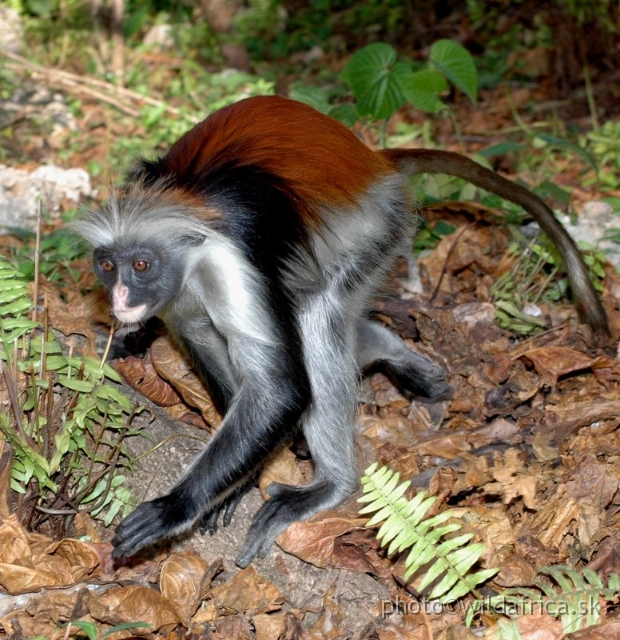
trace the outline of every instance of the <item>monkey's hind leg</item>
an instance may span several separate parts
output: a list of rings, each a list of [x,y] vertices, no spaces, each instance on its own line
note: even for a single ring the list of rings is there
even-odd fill
[[[362,372],[375,364],[383,369],[397,384],[403,390],[408,391],[415,395],[425,397],[434,401],[449,399],[452,395],[452,390],[446,379],[445,371],[441,367],[425,357],[409,349],[400,338],[383,325],[364,318],[358,325],[358,349],[357,354],[358,364]]]
[[[354,419],[356,406],[357,368],[355,357],[355,320],[350,318],[344,309],[337,309],[332,301],[339,296],[325,296],[313,301],[301,315],[301,332],[312,395],[311,405],[302,417],[303,429],[314,461],[315,473],[313,481],[308,486],[296,487],[274,483],[267,489],[270,497],[255,516],[243,547],[236,560],[239,566],[246,567],[255,556],[265,556],[276,537],[293,522],[308,519],[320,511],[337,506],[356,490],[359,480],[354,458]]]

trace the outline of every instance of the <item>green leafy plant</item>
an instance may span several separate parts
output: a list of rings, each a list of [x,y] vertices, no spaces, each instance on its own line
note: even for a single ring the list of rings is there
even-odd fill
[[[507,589],[497,596],[475,601],[469,608],[466,618],[466,624],[470,625],[475,615],[485,610],[513,617],[521,615],[543,612],[561,620],[564,633],[575,632],[597,624],[601,621],[602,613],[601,600],[609,602],[616,601],[620,596],[620,575],[614,573],[609,576],[606,584],[597,573],[585,567],[579,571],[566,565],[555,565],[540,569],[539,574],[543,579],[538,579],[533,582],[533,587],[518,587]],[[499,637],[521,637],[504,635],[500,629]]]
[[[601,185],[606,188],[617,189],[620,185],[620,122],[616,122],[609,120],[602,125],[599,129],[587,133],[582,143],[591,153],[596,159],[600,169],[598,176]]]
[[[399,483],[399,475],[386,467],[378,468],[376,463],[367,468],[362,478],[363,496],[358,500],[368,505],[359,510],[361,514],[376,513],[365,526],[373,527],[382,522],[377,537],[389,555],[409,549],[405,562],[406,569],[405,580],[424,567],[425,575],[418,587],[419,592],[431,587],[429,598],[447,602],[461,597],[469,593],[476,593],[476,587],[496,574],[499,569],[485,569],[469,573],[485,551],[484,543],[471,543],[472,532],[449,537],[462,529],[462,522],[458,522],[453,511],[448,510],[427,518],[427,513],[437,498],[420,491],[411,501],[403,497],[411,482]]]
[[[491,289],[491,296],[496,309],[496,317],[499,324],[510,331],[526,335],[534,334],[546,328],[546,323],[537,305],[541,302],[554,304],[566,297],[569,285],[567,276],[561,277],[563,262],[557,250],[544,233],[529,242],[517,231],[513,229],[515,240],[508,249],[509,255],[513,260],[512,268],[499,276]],[[602,281],[605,276],[605,255],[591,247],[582,247],[582,253],[590,274],[590,278],[598,291],[602,291]]]
[[[74,268],[73,263],[77,260],[86,256],[88,251],[87,245],[64,229],[59,229],[51,231],[41,238],[39,249],[40,254],[39,261],[39,272],[49,280],[64,282],[68,277],[70,281],[76,282],[81,274],[81,270]],[[24,245],[15,251],[16,265],[21,274],[28,280],[33,280],[35,273],[35,264],[32,258],[32,253],[35,242],[35,233],[17,228],[11,232],[24,241]]]
[[[22,497],[17,502],[19,515],[34,526],[51,515],[72,515],[79,506],[109,524],[118,512],[127,512],[132,505],[130,493],[124,486],[123,468],[130,466],[130,459],[124,445],[124,438],[138,433],[129,426],[129,420],[135,411],[130,402],[111,382],[120,380],[119,375],[109,366],[91,357],[67,354],[50,329],[29,318],[28,313],[32,306],[26,279],[6,259],[0,259],[0,393],[5,399],[5,409],[0,411],[0,432],[15,451],[10,487]]]
[[[472,57],[462,46],[453,41],[444,39],[435,42],[431,48],[428,68],[414,71],[409,63],[397,60],[397,54],[393,47],[384,43],[376,43],[363,48],[355,53],[344,68],[341,77],[348,85],[357,102],[356,106],[359,116],[369,118],[373,121],[386,120],[398,109],[408,102],[418,109],[435,114],[446,107],[439,96],[448,89],[448,81],[465,93],[474,102],[477,98],[477,71]]]

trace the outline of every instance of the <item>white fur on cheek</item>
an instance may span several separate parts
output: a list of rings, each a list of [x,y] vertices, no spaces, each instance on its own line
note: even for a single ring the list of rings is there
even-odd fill
[[[262,276],[248,263],[239,249],[235,245],[222,235],[212,232],[200,249],[199,254],[195,259],[197,264],[186,285],[187,299],[200,301],[201,310],[197,313],[206,313],[220,332],[226,336],[233,334],[244,335],[265,344],[274,344],[278,341],[274,334],[271,311],[268,306],[268,296]]]

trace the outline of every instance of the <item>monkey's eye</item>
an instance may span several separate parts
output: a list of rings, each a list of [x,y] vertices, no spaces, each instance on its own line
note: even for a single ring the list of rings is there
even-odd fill
[[[109,273],[113,271],[115,267],[114,266],[110,261],[105,260],[100,263],[100,265],[101,269],[105,272]]]
[[[147,270],[148,266],[148,262],[144,260],[135,260],[132,265],[134,270],[138,272],[143,272]]]

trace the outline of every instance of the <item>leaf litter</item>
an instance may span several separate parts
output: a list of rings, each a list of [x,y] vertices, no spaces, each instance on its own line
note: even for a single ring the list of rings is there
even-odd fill
[[[446,366],[454,392],[452,400],[439,403],[410,402],[379,372],[364,382],[360,397],[357,445],[360,470],[373,462],[386,464],[439,498],[433,507],[438,512],[449,506],[465,519],[465,528],[486,544],[484,566],[501,568],[488,586],[495,594],[506,588],[532,585],[540,567],[560,563],[579,568],[590,566],[604,577],[620,570],[620,432],[620,364],[610,342],[595,346],[587,328],[578,324],[572,305],[542,306],[548,330],[520,340],[497,325],[490,291],[505,258],[509,238],[502,228],[481,223],[474,206],[462,208],[472,218],[419,261],[427,293],[411,299],[383,297],[376,301],[377,314],[405,336],[411,345]],[[0,636],[59,638],[85,636],[82,627],[67,623],[87,623],[115,638],[141,636],[281,639],[286,638],[472,638],[473,632],[462,627],[467,606],[436,610],[419,609],[425,594],[416,592],[416,577],[405,582],[402,558],[387,558],[353,501],[292,526],[277,539],[281,549],[317,567],[330,567],[371,575],[386,587],[395,611],[385,611],[385,603],[371,603],[369,621],[353,635],[342,623],[346,601],[335,586],[323,595],[322,608],[303,608],[252,567],[235,573],[230,557],[209,562],[191,551],[165,552],[135,565],[114,566],[111,544],[102,541],[88,514],[76,517],[75,529],[86,537],[55,540],[27,530],[9,511],[10,451],[5,444],[0,472]],[[214,430],[221,419],[193,373],[167,339],[159,337],[145,359],[127,357],[116,365],[130,385],[175,417],[193,415],[190,421]],[[94,345],[93,327],[104,322],[99,300],[67,291],[60,295],[48,281],[44,286],[51,323],[64,333],[84,336],[87,351]],[[262,491],[271,481],[305,484],[312,475],[312,464],[285,448],[266,467],[259,482]],[[544,612],[515,618],[522,639],[563,637],[561,622]],[[615,339],[620,335],[619,277],[609,271],[603,296]],[[599,625],[588,632],[620,638],[617,621],[611,609]],[[491,634],[500,617],[485,613],[478,621]],[[443,211],[435,206],[431,216],[440,217]]]

